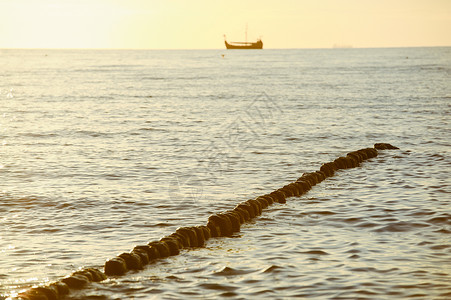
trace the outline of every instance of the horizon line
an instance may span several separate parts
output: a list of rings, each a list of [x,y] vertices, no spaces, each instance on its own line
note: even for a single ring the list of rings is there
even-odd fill
[[[87,48],[81,47],[18,47],[0,47],[0,50],[141,50],[145,51],[152,50],[159,50],[157,51],[166,50],[229,50],[241,50],[239,49],[213,48],[128,48],[98,47]],[[451,47],[451,45],[424,46],[380,46],[360,47],[356,47],[351,45],[350,47],[333,47],[335,46],[327,47],[297,47],[277,48],[273,48],[253,49],[256,50],[311,50],[317,49],[319,50],[332,49],[336,50],[341,49],[378,49],[401,48],[430,48]],[[245,49],[248,50],[253,50],[251,49]]]

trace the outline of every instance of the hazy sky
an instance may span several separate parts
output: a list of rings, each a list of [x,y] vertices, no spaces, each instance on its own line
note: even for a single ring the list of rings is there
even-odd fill
[[[447,46],[451,46],[451,0],[0,0],[0,48],[138,48],[159,49],[224,48],[223,33],[231,41],[244,41],[245,28],[248,23],[248,40],[254,40],[261,36],[264,43],[264,48],[329,48],[335,44],[359,47]]]

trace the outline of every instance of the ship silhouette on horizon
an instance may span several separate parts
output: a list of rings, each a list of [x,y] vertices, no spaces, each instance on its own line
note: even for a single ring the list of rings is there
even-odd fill
[[[262,49],[263,47],[263,43],[260,38],[255,42],[232,42],[228,43],[226,39],[225,42],[225,44],[227,49]]]
[[[263,47],[263,43],[260,37],[256,42],[248,42],[247,39],[247,25],[246,23],[245,38],[245,42],[227,42],[226,36],[224,33],[224,41],[227,49],[262,49]]]

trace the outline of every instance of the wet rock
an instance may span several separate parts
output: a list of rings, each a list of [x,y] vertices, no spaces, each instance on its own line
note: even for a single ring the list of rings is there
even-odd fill
[[[228,210],[223,213],[229,214],[228,213],[235,215],[238,218],[239,222],[240,225],[244,223],[245,221],[244,216],[237,211],[235,210]]]
[[[180,249],[189,247],[190,245],[189,241],[189,237],[183,235],[177,232],[175,232],[170,235],[167,237],[171,237],[177,239],[179,241],[180,247],[179,247]]]
[[[265,198],[267,200],[268,204],[268,205],[272,205],[275,201],[274,200],[271,196],[268,195],[270,194],[265,194],[267,195],[259,196]]]
[[[197,226],[203,230],[204,234],[205,241],[206,241],[211,238],[211,233],[210,229],[206,226],[205,225],[204,225]]]
[[[279,190],[277,190],[272,192],[268,195],[270,196],[276,201],[274,202],[281,203],[286,203],[286,198],[285,194],[281,191]]]
[[[296,181],[296,182],[302,186],[303,193],[305,193],[309,191],[312,187],[310,183],[310,182],[307,181],[302,178],[301,178]]]
[[[399,148],[390,144],[386,143],[376,143],[375,145],[374,143],[374,148],[378,150],[394,150],[399,149]]]
[[[257,216],[261,215],[262,211],[262,208],[260,203],[254,199],[251,199],[244,202],[247,203],[251,205],[254,209],[256,216]]]
[[[54,282],[49,285],[50,287],[54,288],[57,292],[59,296],[60,297],[61,297],[68,294],[69,292],[69,287],[63,282],[57,281],[59,282]]]
[[[232,228],[232,224],[229,218],[223,215],[219,214],[212,214],[208,219],[209,222],[213,222],[214,223],[220,228],[221,236],[231,236],[233,232]]]
[[[239,208],[247,211],[249,215],[249,219],[253,219],[256,215],[256,213],[253,207],[249,203],[243,202],[236,206],[236,208]]]
[[[141,263],[142,266],[149,264],[149,260],[150,262],[147,252],[145,250],[135,249],[130,252],[132,255],[135,254],[139,256]]]
[[[92,281],[95,282],[99,282],[104,280],[107,279],[106,275],[102,272],[99,270],[95,268],[87,268],[84,270],[90,273],[91,273],[92,277]]]
[[[355,160],[357,161],[358,165],[363,162],[364,159],[363,158],[361,154],[357,151],[355,151],[348,153],[347,156],[351,157]]]
[[[72,275],[81,275],[87,277],[90,282],[93,281],[93,277],[91,273],[86,270],[80,270],[78,271],[77,271],[71,274]]]
[[[180,252],[180,248],[179,243],[176,239],[167,237],[165,237],[160,240],[161,243],[165,243],[169,249],[169,255],[171,256],[178,255]]]
[[[33,294],[37,295],[41,294],[45,295],[46,299],[51,300],[56,300],[60,299],[59,296],[57,289],[53,287],[47,286],[49,287],[36,287],[31,289],[30,292]]]
[[[39,291],[33,290],[35,289],[31,289],[24,292],[20,293],[19,292],[17,299],[26,300],[49,300],[45,294]]]
[[[194,229],[189,227],[181,227],[176,230],[176,233],[179,233],[187,237],[189,241],[190,247],[198,247],[198,240],[197,235]]]
[[[76,275],[72,275],[68,277],[62,279],[61,281],[67,284],[67,286],[71,289],[80,289],[82,288],[90,282],[88,278],[87,277],[83,275],[78,274]]]
[[[124,259],[119,257],[114,257],[106,262],[104,268],[104,273],[108,276],[115,276],[122,275],[126,273],[128,269],[126,263]]]
[[[315,173],[317,174],[318,182],[321,182],[327,178],[326,174],[324,172],[320,171],[316,171]]]
[[[240,217],[236,214],[232,212],[225,212],[220,214],[228,217],[231,223],[232,229],[232,233],[241,231],[240,230],[240,225],[241,227],[240,221]]]
[[[310,173],[304,173],[301,177],[296,180],[299,181],[305,181],[309,182],[310,186],[312,187],[317,184],[317,178],[316,174]]]
[[[159,241],[153,241],[148,243],[148,244],[151,248],[155,248],[158,251],[160,259],[161,258],[165,258],[170,256],[170,251],[169,247],[166,243]]]
[[[367,156],[367,159],[373,158],[377,156],[378,154],[376,149],[374,148],[367,148],[359,150],[359,154],[360,153],[364,152]]]
[[[197,243],[198,247],[204,247],[205,245],[205,240],[204,231],[201,227],[197,226],[196,226],[192,228],[196,233],[197,239]]]
[[[346,158],[344,157],[340,157],[336,159],[335,158],[334,162],[338,169],[346,169],[348,168],[348,164]]]
[[[245,222],[249,221],[251,219],[248,211],[245,209],[239,207],[235,207],[234,210],[235,211],[240,214],[244,221]]]
[[[269,205],[269,204],[266,198],[264,197],[257,197],[255,200],[260,203],[260,205],[262,208],[263,209],[267,208]]]
[[[220,237],[222,235],[221,232],[219,225],[215,222],[208,221],[206,226],[210,229],[211,238],[212,237]]]
[[[139,255],[135,253],[129,253],[125,252],[117,256],[121,258],[126,262],[127,269],[130,270],[139,270],[143,268],[141,259]]]

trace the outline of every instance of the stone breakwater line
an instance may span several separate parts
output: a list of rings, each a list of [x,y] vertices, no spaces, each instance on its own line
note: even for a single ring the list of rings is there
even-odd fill
[[[87,268],[81,269],[62,279],[44,286],[34,287],[18,294],[14,299],[31,300],[54,300],[63,299],[70,291],[84,288],[91,282],[99,282],[111,277],[124,275],[129,271],[135,271],[140,270],[159,259],[179,254],[181,249],[203,247],[208,239],[215,237],[227,237],[240,230],[240,225],[262,214],[262,210],[275,203],[286,203],[286,199],[292,197],[298,197],[306,193],[315,185],[332,176],[338,170],[358,167],[363,161],[376,157],[379,150],[399,149],[387,143],[376,143],[373,148],[366,148],[351,152],[330,162],[325,163],[321,166],[319,171],[306,173],[295,181],[265,195],[239,203],[235,208],[219,213],[210,215],[206,224],[197,226],[178,228],[175,232],[156,241],[152,241],[144,245],[137,245],[129,252],[125,252],[106,261],[103,271],[95,268]]]

